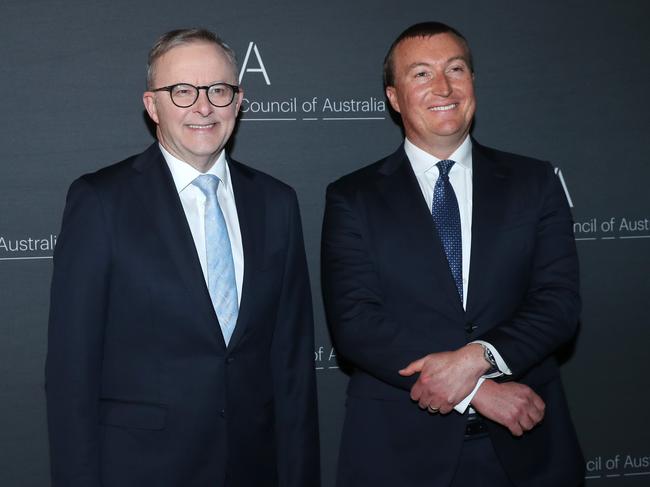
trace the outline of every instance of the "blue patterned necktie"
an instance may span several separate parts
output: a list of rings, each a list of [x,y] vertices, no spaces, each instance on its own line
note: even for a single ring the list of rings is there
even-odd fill
[[[460,217],[458,202],[454,191],[449,179],[449,171],[455,162],[451,160],[442,160],[436,164],[439,171],[439,177],[434,187],[432,210],[432,216],[447,258],[449,266],[457,288],[461,301],[463,301],[462,260],[462,247]]]
[[[206,195],[205,212],[205,243],[207,259],[208,288],[213,306],[218,318],[226,345],[228,344],[236,324],[238,313],[238,302],[232,250],[224,216],[217,199],[217,189],[220,181],[218,177],[204,174],[197,177],[192,183]]]

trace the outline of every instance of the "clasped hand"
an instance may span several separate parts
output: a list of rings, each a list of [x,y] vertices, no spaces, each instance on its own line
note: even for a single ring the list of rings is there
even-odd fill
[[[403,376],[411,376],[419,372],[419,377],[411,389],[411,397],[423,409],[429,408],[431,412],[446,414],[471,393],[479,379],[489,367],[482,355],[482,348],[477,344],[469,344],[455,351],[430,354],[411,363],[398,373]],[[545,403],[537,393],[524,384],[513,382],[499,383],[488,379],[482,383],[472,401],[472,406],[483,416],[507,428],[515,436],[521,436],[525,432],[530,430],[544,418]]]
[[[412,362],[398,373],[403,376],[411,376],[419,372],[419,378],[412,387],[410,396],[423,410],[430,406],[443,414],[447,414],[459,403],[472,392],[479,378],[489,369],[489,364],[484,360],[482,347],[477,344],[469,344],[455,351],[433,353]]]

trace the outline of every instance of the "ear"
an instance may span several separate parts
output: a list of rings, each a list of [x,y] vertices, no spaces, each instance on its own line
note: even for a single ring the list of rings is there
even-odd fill
[[[235,115],[237,116],[241,107],[241,105],[243,98],[244,91],[242,87],[240,85],[239,90],[237,94],[235,104]]]
[[[148,114],[152,121],[159,125],[159,121],[154,93],[149,91],[145,91],[143,95],[143,103]]]
[[[398,99],[396,89],[394,86],[387,86],[385,90],[386,97],[387,97],[393,110],[397,112],[397,113],[401,113],[400,111]]]

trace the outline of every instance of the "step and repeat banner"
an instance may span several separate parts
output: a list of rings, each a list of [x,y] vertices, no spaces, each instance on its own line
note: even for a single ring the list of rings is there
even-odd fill
[[[299,196],[314,298],[316,333],[314,360],[318,381],[324,487],[333,487],[348,377],[340,369],[325,324],[320,290],[319,247],[326,184],[393,151],[402,142],[402,133],[384,98],[381,75],[383,58],[393,39],[407,26],[425,20],[438,20],[456,27],[467,37],[474,53],[478,107],[473,136],[485,145],[552,161],[573,211],[580,262],[584,308],[577,340],[560,353],[569,403],[587,461],[586,485],[608,487],[650,485],[649,369],[650,343],[650,217],[648,140],[650,104],[650,9],[646,1],[618,0],[522,2],[435,1],[269,2],[258,0],[237,3],[208,0],[169,1],[3,0],[0,10],[0,116],[3,120],[0,140],[0,486],[39,487],[50,485],[44,393],[44,367],[52,258],[68,185],[78,176],[144,150],[153,139],[142,104],[147,52],[160,33],[179,27],[202,26],[218,32],[237,52],[245,95],[241,116],[230,149],[234,157],[292,184]]]

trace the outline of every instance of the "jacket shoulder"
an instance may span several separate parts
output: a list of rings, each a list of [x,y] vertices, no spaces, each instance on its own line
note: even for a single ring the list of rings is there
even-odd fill
[[[374,187],[375,182],[381,178],[387,170],[391,170],[394,166],[406,161],[406,156],[401,146],[397,151],[383,158],[362,167],[337,179],[328,185],[328,191],[342,192],[346,192],[350,191],[355,192]]]
[[[152,163],[159,156],[159,161],[163,161],[162,155],[157,147],[152,146],[143,152],[130,156],[125,159],[101,168],[93,172],[87,173],[79,177],[77,181],[82,181],[94,187],[107,189],[123,184],[124,180],[132,175],[136,164]]]
[[[515,171],[546,172],[552,168],[551,164],[547,161],[515,153],[505,151],[482,145],[474,142],[474,151],[482,157]]]
[[[295,195],[295,191],[293,187],[277,178],[266,173],[258,169],[252,167],[244,163],[228,158],[231,174],[235,172],[239,175],[255,183],[258,187],[263,188],[265,192],[277,196],[283,195],[292,197]]]
[[[293,189],[291,186],[279,179],[249,165],[233,159],[228,160],[232,170],[237,170],[247,176],[255,179],[258,183],[263,184],[281,191],[292,191]]]

